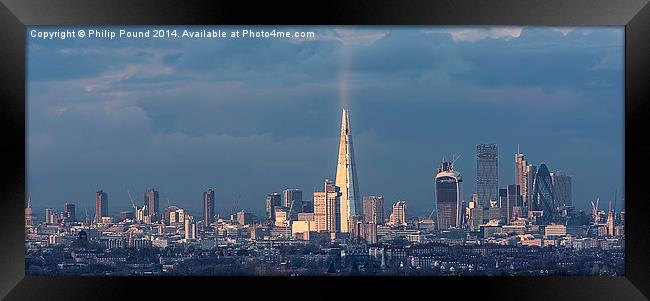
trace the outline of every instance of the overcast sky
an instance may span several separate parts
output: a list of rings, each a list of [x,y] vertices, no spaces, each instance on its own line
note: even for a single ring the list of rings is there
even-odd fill
[[[315,31],[316,39],[89,39],[43,40],[28,38],[28,190],[35,208],[55,207],[60,211],[65,201],[76,203],[79,217],[85,207],[93,215],[95,190],[102,189],[109,194],[109,212],[130,209],[127,188],[141,204],[145,188],[154,187],[160,191],[161,205],[175,204],[201,215],[201,193],[209,187],[216,190],[218,213],[228,214],[238,198],[237,208],[262,214],[265,194],[289,187],[301,188],[307,200],[322,187],[323,180],[335,176],[342,105],[349,105],[360,193],[385,195],[387,211],[395,200],[407,200],[410,215],[427,215],[434,206],[434,173],[441,159],[461,155],[455,166],[464,177],[463,194],[467,200],[475,190],[475,144],[498,143],[500,188],[514,182],[514,155],[518,146],[532,164],[546,163],[551,171],[560,170],[572,175],[575,205],[585,209],[596,196],[608,202],[618,189],[619,209],[623,192],[623,27],[564,28],[468,27],[315,27],[289,29]],[[230,31],[245,27],[218,27]]]

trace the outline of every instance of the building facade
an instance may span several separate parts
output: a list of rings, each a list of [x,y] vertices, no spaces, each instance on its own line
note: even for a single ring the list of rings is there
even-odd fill
[[[100,190],[96,192],[96,207],[95,222],[97,223],[101,223],[102,221],[102,217],[107,216],[108,216],[108,194],[102,190]]]
[[[154,222],[159,220],[161,216],[160,214],[159,191],[155,190],[154,188],[150,188],[145,191],[144,195],[145,205],[147,206],[150,222]]]
[[[314,192],[314,231],[319,232],[329,232],[331,236],[335,237],[336,233],[340,232],[341,226],[341,221],[339,217],[340,212],[341,196],[340,188],[331,181],[329,180],[325,180],[324,185],[324,191],[320,192]]]
[[[542,211],[543,213],[542,219],[546,221],[553,220],[556,211],[556,207],[551,175],[546,165],[545,164],[541,164],[535,176],[533,191],[532,206],[534,211]]]
[[[392,209],[392,211],[390,217],[390,224],[394,226],[406,226],[407,224],[407,208],[406,201],[402,200],[400,200],[393,204]]]
[[[570,176],[563,172],[555,172],[551,173],[551,176],[556,204],[558,206],[572,206],[572,180]]]
[[[275,220],[275,212],[276,208],[281,207],[281,196],[278,192],[274,192],[272,193],[267,195],[265,201],[266,210],[267,218],[268,220],[273,221]]]
[[[359,201],[360,203],[357,180],[356,169],[349,117],[347,108],[343,108],[338,159],[335,185],[340,188],[341,198],[340,212],[341,222],[341,232],[346,233],[351,231],[351,225],[352,217],[361,215]]]
[[[495,144],[478,144],[476,147],[477,173],[476,182],[479,207],[488,208],[491,200],[497,200],[498,194],[498,146]]]
[[[215,191],[211,188],[209,189],[203,193],[203,205],[204,223],[204,227],[205,227],[209,226],[213,221],[214,223],[215,211]]]
[[[454,170],[453,166],[453,162],[443,161],[438,169],[435,179],[436,205],[437,220],[439,229],[443,230],[460,227],[461,193],[461,188],[462,178],[459,172]]]
[[[364,196],[363,200],[364,220],[367,222],[371,222],[377,224],[383,224],[385,220],[384,213],[385,215],[384,200],[384,196]]]

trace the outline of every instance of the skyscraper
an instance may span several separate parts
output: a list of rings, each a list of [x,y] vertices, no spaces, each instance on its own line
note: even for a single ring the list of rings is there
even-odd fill
[[[533,209],[537,211],[543,211],[543,220],[548,221],[552,220],[555,215],[556,207],[551,176],[546,165],[542,163],[539,168],[535,176],[532,201]]]
[[[356,172],[352,139],[348,112],[346,108],[343,108],[339,150],[336,178],[336,186],[340,187],[341,197],[340,213],[341,225],[341,232],[346,233],[351,232],[351,217],[360,215],[359,195]]]
[[[572,180],[570,176],[563,172],[556,171],[556,172],[551,173],[551,178],[552,180],[556,206],[572,206]]]
[[[392,209],[392,211],[390,217],[390,224],[394,226],[406,226],[407,224],[406,217],[406,209],[407,211],[406,201],[402,200],[400,200],[393,204]]]
[[[214,190],[210,188],[211,189],[209,189],[203,193],[203,201],[204,225],[202,226],[206,227],[210,225],[214,220],[215,212],[215,194]]]
[[[498,146],[495,144],[478,144],[476,147],[477,173],[476,181],[478,200],[479,205],[484,208],[490,208],[490,200],[497,200],[498,190]]]
[[[145,205],[147,205],[148,210],[148,214],[150,217],[151,222],[158,221],[160,217],[159,196],[159,192],[153,188],[145,190],[144,197],[145,201]]]
[[[364,217],[365,221],[377,224],[384,224],[384,215],[385,211],[384,206],[384,196],[365,196],[363,199],[363,203]]]
[[[29,196],[28,195],[27,204],[27,205],[25,209],[25,226],[28,227],[32,227],[34,222],[34,215],[32,211],[31,201],[31,197]]]
[[[57,218],[55,209],[51,208],[46,208],[45,211],[45,222],[48,224],[56,224],[57,222]]]
[[[96,192],[96,207],[95,222],[99,223],[102,222],[102,217],[107,216],[108,216],[108,194],[102,190],[100,190]]]
[[[327,178],[324,183],[324,191],[320,192],[314,192],[314,213],[315,231],[320,232],[329,232],[332,239],[336,237],[336,233],[341,231],[341,223],[339,215],[340,211],[341,197],[340,187],[334,185],[334,183]]]
[[[533,185],[534,179],[536,172],[536,168],[534,165],[530,164],[524,159],[524,155],[520,153],[518,145],[517,152],[515,156],[515,185],[519,185],[520,189],[522,203],[521,206],[526,206],[530,207],[530,202],[532,197],[533,191]]]
[[[438,226],[441,230],[453,228],[458,228],[460,225],[460,218],[461,186],[462,178],[459,172],[455,171],[453,167],[453,162],[442,161],[435,178],[436,202],[436,207]]]
[[[267,217],[268,220],[273,221],[275,220],[275,211],[276,207],[280,207],[281,205],[281,196],[278,192],[274,192],[272,193],[267,195],[265,200]]]
[[[506,202],[505,207],[506,213],[505,218],[506,216],[506,223],[509,224],[514,219],[513,208],[517,206],[521,206],[521,195],[520,186],[515,184],[507,185],[506,198]]]
[[[76,219],[75,204],[67,203],[65,203],[64,206],[63,212],[63,216],[65,221],[75,221]]]
[[[291,208],[291,212],[289,212],[292,219],[297,219],[297,213],[302,211],[303,204],[302,195],[302,191],[299,189],[288,189],[283,190],[283,203],[284,207]]]

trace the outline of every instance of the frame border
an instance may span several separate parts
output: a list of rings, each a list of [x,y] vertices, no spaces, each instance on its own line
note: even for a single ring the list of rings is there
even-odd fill
[[[324,284],[365,297],[385,294],[374,287],[386,283],[386,289],[399,287],[398,295],[429,291],[437,296],[439,290],[456,291],[459,296],[488,297],[503,299],[573,299],[577,298],[604,299],[647,300],[650,290],[648,250],[650,221],[645,216],[649,209],[645,179],[650,169],[650,144],[644,131],[649,122],[646,115],[650,110],[650,87],[647,83],[650,73],[650,7],[647,0],[545,0],[512,0],[490,1],[446,0],[433,2],[424,0],[394,1],[325,1],[303,4],[292,2],[274,3],[214,2],[159,0],[122,1],[108,0],[94,1],[74,0],[41,1],[0,0],[0,109],[0,133],[5,143],[0,148],[4,173],[9,176],[0,185],[0,201],[6,214],[0,221],[0,237],[3,241],[0,260],[0,296],[9,299],[40,298],[74,298],[113,299],[112,295],[132,298],[136,296],[151,297],[152,291],[178,287],[183,289],[167,289],[161,294],[169,299],[174,293],[184,297],[225,287],[243,297],[255,293],[269,297],[296,289],[311,295]],[[33,25],[71,25],[75,24],[136,25],[156,24],[181,25],[199,24],[314,25],[513,25],[581,26],[612,25],[625,26],[625,183],[627,224],[626,231],[631,238],[626,244],[626,276],[616,277],[471,277],[396,278],[392,277],[306,277],[301,279],[282,277],[142,277],[24,276],[24,253],[24,207],[26,180],[25,44],[25,27]],[[263,287],[271,290],[250,290],[257,287]]]

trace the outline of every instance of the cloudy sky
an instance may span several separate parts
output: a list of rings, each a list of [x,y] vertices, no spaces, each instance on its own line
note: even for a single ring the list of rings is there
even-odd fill
[[[217,191],[217,210],[224,215],[234,207],[262,214],[265,194],[288,187],[302,188],[306,199],[322,187],[323,178],[334,178],[337,158],[341,105],[349,106],[361,195],[380,194],[387,198],[387,208],[397,199],[406,199],[411,215],[428,215],[434,205],[433,176],[441,158],[461,155],[455,166],[464,176],[463,194],[467,200],[475,190],[475,144],[498,143],[500,187],[514,182],[514,156],[518,143],[527,160],[537,164],[545,162],[551,171],[562,170],[573,176],[575,205],[584,209],[592,199],[611,200],[618,189],[619,207],[623,184],[623,27],[572,28],[460,27],[313,27],[288,29],[316,32],[315,39],[28,39],[28,190],[35,208],[62,208],[63,202],[75,202],[82,216],[84,205],[90,214],[94,212],[94,192],[101,188],[109,193],[109,211],[129,210],[128,189],[141,204],[144,189],[155,186],[161,193],[161,205],[176,204],[201,214],[201,194],[210,186]],[[249,27],[218,27],[230,31]]]

